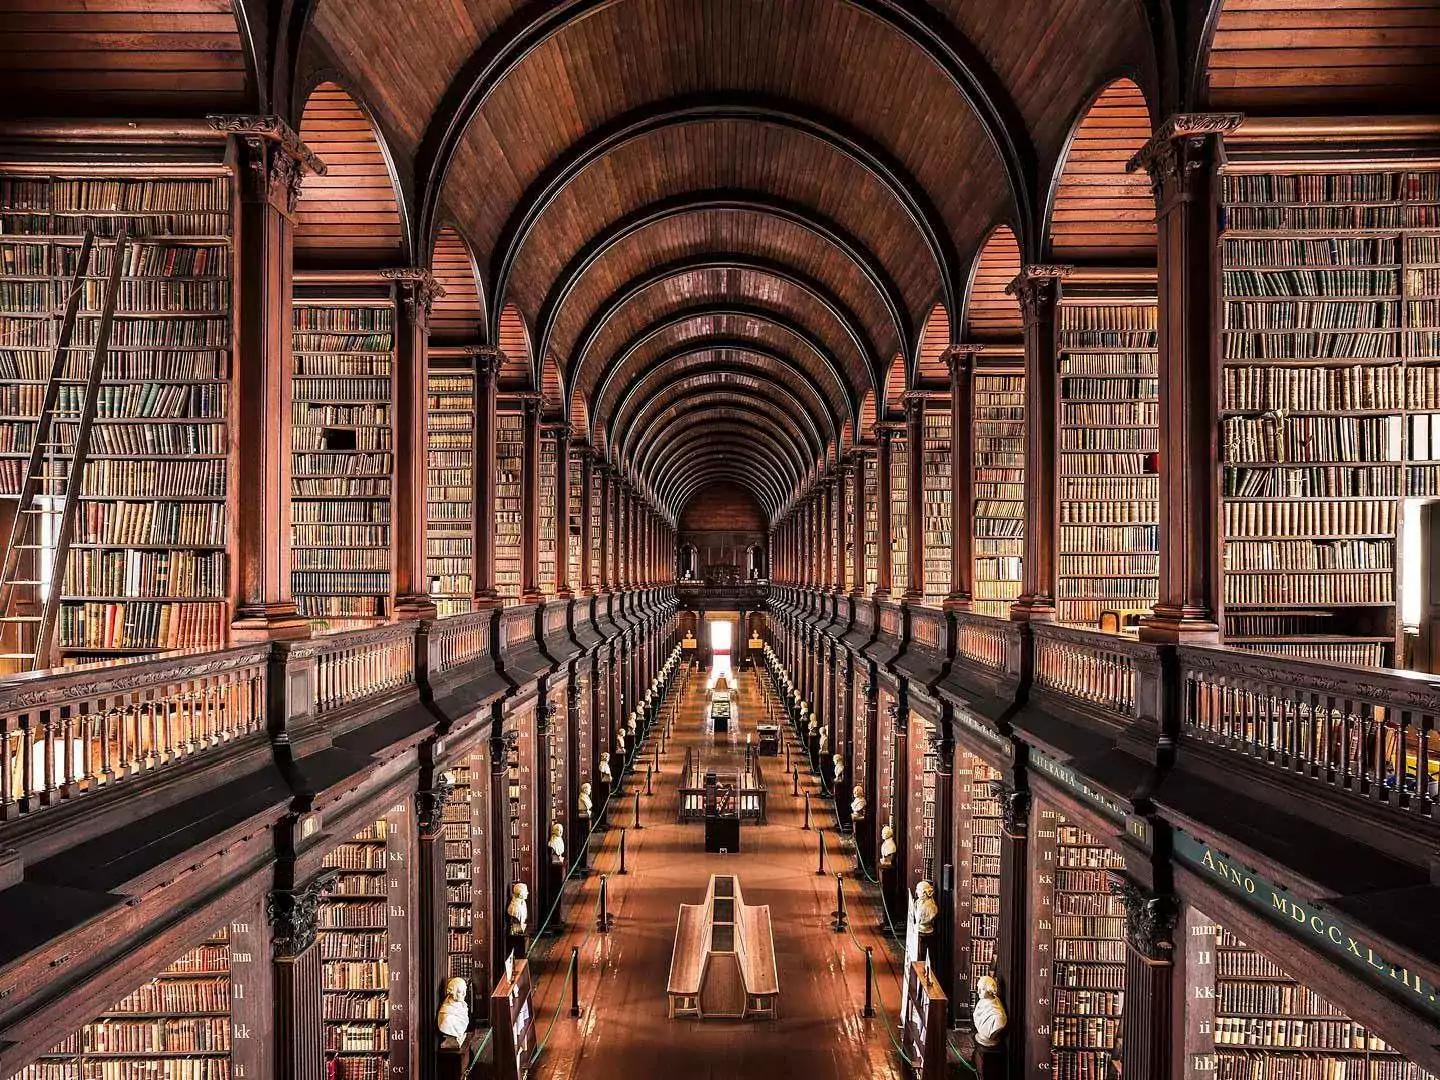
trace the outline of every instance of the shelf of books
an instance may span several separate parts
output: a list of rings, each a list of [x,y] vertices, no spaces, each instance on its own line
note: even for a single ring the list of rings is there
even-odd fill
[[[926,604],[939,606],[948,597],[951,587],[951,512],[952,422],[947,398],[928,399],[924,418],[923,479],[924,534],[924,595]]]
[[[441,617],[470,611],[473,594],[474,401],[475,379],[466,357],[448,355],[436,348],[430,353],[427,380],[427,501],[426,566],[429,591]]]
[[[543,429],[539,442],[540,449],[538,479],[538,588],[547,597],[553,597],[557,589],[557,562],[559,515],[556,503],[557,492],[558,446],[552,430]]]
[[[566,527],[568,531],[568,559],[567,572],[570,589],[578,596],[580,588],[582,561],[586,556],[581,546],[583,518],[586,509],[583,504],[582,473],[581,456],[572,450],[568,455],[567,469],[568,473],[568,504],[566,510]]]
[[[953,1005],[958,1018],[964,1019],[973,1007],[977,979],[995,971],[1000,896],[1001,822],[997,790],[1000,774],[976,756],[957,746],[954,752],[955,785],[957,794],[954,841],[958,870],[956,937],[958,986]]]
[[[129,232],[109,353],[104,368],[54,641],[61,661],[71,663],[180,648],[223,647],[229,626],[229,386],[232,340],[233,193],[230,178],[219,168],[200,168],[189,176],[170,166],[163,177],[110,174],[102,177],[8,169],[0,173],[0,496],[18,496],[45,394],[65,295],[86,230],[95,230],[97,244],[63,372],[49,473],[69,468],[100,323],[105,287],[120,229]],[[41,560],[40,579],[49,583],[53,558]]]
[[[322,901],[319,914],[319,944],[323,965],[323,1015],[326,1050],[338,1054],[346,1080],[380,1080],[391,1075],[392,1064],[404,1070],[408,1049],[403,1041],[390,1039],[392,1014],[406,999],[409,892],[407,807],[402,801],[325,856],[324,866],[338,870],[336,883]]]
[[[587,510],[590,520],[590,533],[591,539],[590,550],[587,556],[590,561],[590,574],[593,587],[598,591],[603,585],[601,574],[602,552],[605,536],[601,528],[602,508],[602,485],[596,467],[592,465],[592,477],[590,497],[590,504]]]
[[[1440,171],[1228,174],[1222,177],[1218,261],[1222,296],[1221,483],[1224,537],[1224,623],[1227,642],[1266,652],[1375,667],[1396,662],[1398,543],[1404,499],[1440,497]]]
[[[1058,322],[1060,385],[1059,389],[1058,476],[1059,528],[1057,602],[1060,622],[1121,629],[1152,610],[1158,596],[1159,476],[1157,305],[1151,284],[1150,295],[1138,298],[1066,296],[1060,304]]]
[[[357,285],[352,291],[297,283],[293,315],[294,355],[292,449],[292,589],[299,611],[320,629],[341,631],[386,618],[391,610],[393,427],[394,302],[389,287]]]
[[[972,478],[974,497],[974,575],[972,612],[995,617],[1008,617],[1010,605],[1020,594],[1024,551],[1024,482],[1025,478],[1024,377],[1022,369],[979,369],[973,375],[974,455]]]
[[[1110,891],[1108,872],[1122,869],[1124,860],[1053,806],[1037,803],[1038,825],[1031,847],[1036,868],[1032,920],[1035,936],[1032,963],[1036,1002],[1041,1002],[1030,1037],[1032,1060],[1052,1063],[1048,1075],[1057,1080],[1101,1080],[1110,1075],[1109,1063],[1115,1050],[1124,1001],[1125,979],[1124,907],[1121,899]]]
[[[519,411],[505,411],[496,413],[495,539],[494,561],[495,587],[505,607],[518,604],[521,593],[522,519],[522,478],[524,443],[524,417]]]
[[[905,438],[897,435],[893,438],[891,453],[891,505],[889,509],[891,528],[891,597],[898,600],[908,588],[908,528],[909,524],[908,481],[908,454],[910,449]]]
[[[1185,909],[1186,978],[1188,983],[1185,1043],[1186,1075],[1214,1075],[1226,1080],[1394,1080],[1437,1080],[1342,1010],[1295,979],[1272,960],[1194,908]]]
[[[231,1075],[231,1005],[230,940],[224,927],[207,940],[18,1073],[11,1080],[121,1080],[162,1075],[179,1080],[227,1080]]]
[[[879,487],[878,456],[872,454],[867,458],[865,472],[864,496],[865,532],[865,549],[863,554],[864,594],[868,598],[878,586],[879,550]]]

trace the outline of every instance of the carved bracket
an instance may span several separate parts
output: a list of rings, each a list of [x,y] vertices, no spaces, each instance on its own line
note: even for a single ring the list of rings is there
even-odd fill
[[[1120,898],[1126,910],[1126,939],[1131,948],[1150,961],[1156,963],[1170,963],[1174,950],[1174,932],[1179,912],[1179,905],[1173,896],[1152,894],[1116,874],[1111,874],[1109,880],[1111,892]]]
[[[443,810],[454,792],[454,782],[448,779],[448,774],[439,774],[432,787],[417,791],[415,797],[418,830],[421,838],[432,838],[440,833],[443,820]]]
[[[318,927],[318,913],[321,902],[338,881],[339,871],[332,868],[323,872],[308,884],[298,889],[273,889],[267,896],[266,915],[273,928],[274,955],[278,959],[293,959],[303,953],[315,940]]]

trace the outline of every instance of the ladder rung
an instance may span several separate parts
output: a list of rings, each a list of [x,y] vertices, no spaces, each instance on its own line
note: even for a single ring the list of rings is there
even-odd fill
[[[0,616],[0,622],[9,623],[37,623],[42,621],[42,616],[34,615],[24,615],[20,616]]]
[[[27,514],[44,515],[55,515],[64,513],[64,508],[38,508],[30,507],[20,512]]]
[[[0,660],[34,660],[36,654],[28,653],[0,653]]]

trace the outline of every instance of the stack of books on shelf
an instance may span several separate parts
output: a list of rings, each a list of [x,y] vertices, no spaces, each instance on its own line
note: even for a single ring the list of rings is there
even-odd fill
[[[1396,658],[1398,545],[1402,499],[1440,493],[1440,228],[1440,173],[1396,171],[1231,175],[1222,177],[1219,260],[1223,301],[1221,431],[1226,641],[1269,653],[1378,667]]]
[[[319,943],[323,964],[323,1016],[326,1050],[336,1051],[343,1063],[342,1075],[367,1080],[380,1080],[388,1074],[390,1060],[389,1023],[391,1008],[390,935],[387,928],[388,898],[387,880],[389,821],[380,818],[326,855],[325,866],[340,870],[337,883],[321,903]]]
[[[962,927],[961,941],[968,930],[968,981],[965,995],[957,994],[956,1009],[967,1011],[973,1007],[976,984],[980,977],[994,974],[999,923],[1001,839],[1000,807],[997,792],[1000,774],[968,751],[956,748],[955,767],[960,774],[961,811],[955,843],[959,858],[961,896],[968,897],[969,907],[968,927]]]
[[[928,407],[924,419],[925,443],[923,461],[924,555],[924,591],[926,604],[940,605],[950,593],[951,575],[952,422],[948,408],[941,402],[939,407]]]
[[[63,581],[56,642],[63,663],[184,648],[223,647],[229,634],[228,471],[233,253],[230,179],[218,175],[97,177],[14,172],[0,173],[0,408],[0,493],[18,496],[47,384],[67,286],[76,269],[83,235],[92,229],[98,238],[62,373],[48,474],[69,470],[101,318],[106,279],[116,258],[113,239],[123,227],[130,235],[79,498],[83,501]]]
[[[1059,476],[1058,616],[1061,622],[1097,626],[1106,613],[1114,613],[1121,626],[1152,610],[1158,596],[1159,548],[1158,304],[1152,299],[1141,302],[1065,300],[1059,310],[1060,379]]]
[[[908,454],[911,450],[905,439],[897,435],[893,438],[891,454],[891,505],[889,509],[891,526],[891,596],[897,599],[904,594],[908,585],[908,531],[909,527],[908,476]]]
[[[538,544],[538,584],[540,592],[549,597],[554,596],[557,588],[557,563],[559,511],[556,505],[558,460],[556,439],[551,431],[543,431],[540,440],[540,454],[538,480],[539,493]]]
[[[582,463],[579,455],[573,452],[568,455],[568,506],[566,510],[566,519],[569,536],[568,555],[568,579],[571,590],[579,595],[582,560],[587,557],[581,546],[583,519],[586,509],[583,504],[582,475]]]
[[[231,1018],[230,947],[227,930],[223,929],[57,1045],[48,1053],[16,1074],[11,1080],[121,1080],[159,1074],[179,1080],[230,1080]]]
[[[879,550],[878,520],[880,511],[879,496],[878,457],[872,457],[866,462],[864,491],[865,535],[865,549],[863,554],[864,582],[864,596],[870,596],[878,586]]]
[[[471,371],[448,364],[433,354],[427,381],[427,499],[426,568],[430,595],[441,617],[469,611],[473,595],[474,401],[474,377]]]
[[[503,603],[509,606],[518,603],[522,588],[521,573],[523,504],[522,487],[524,420],[520,412],[502,412],[497,415],[495,492],[495,544],[494,557],[495,587]]]
[[[474,910],[476,898],[475,852],[471,834],[473,785],[475,781],[469,759],[451,769],[454,783],[453,793],[445,805],[442,818],[442,840],[444,848],[447,912],[447,976],[473,980],[475,972]],[[480,782],[488,782],[488,776],[482,776]]]
[[[391,528],[394,323],[393,301],[296,301],[293,314],[295,373],[293,380],[292,587],[300,613],[327,630],[365,625],[389,615],[391,590]]]
[[[974,492],[974,579],[972,611],[994,617],[1006,617],[1021,588],[1024,535],[1025,432],[1024,427],[1024,374],[978,372],[974,375],[974,458],[972,479]]]

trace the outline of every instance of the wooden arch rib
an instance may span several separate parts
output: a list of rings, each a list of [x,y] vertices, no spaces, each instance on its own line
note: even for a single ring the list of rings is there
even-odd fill
[[[1047,239],[1052,258],[1062,261],[1112,264],[1154,263],[1156,249],[1155,198],[1145,171],[1126,172],[1127,161],[1148,141],[1153,126],[1142,90],[1131,80],[1123,78],[1111,82],[1101,90],[1074,129],[1053,188],[1047,216]]]
[[[207,112],[244,112],[257,108],[256,69],[253,42],[242,7],[232,0],[167,0],[163,5],[82,0],[31,0],[6,4],[0,19],[0,89],[10,102],[43,100],[44,115],[156,116],[201,115]]]
[[[634,475],[652,478],[652,487],[660,490],[671,466],[666,463],[686,452],[711,449],[719,432],[735,434],[740,440],[752,440],[757,454],[768,462],[769,472],[782,481],[779,486],[782,491],[796,490],[809,468],[806,452],[787,428],[762,409],[747,404],[743,407],[712,412],[708,417],[672,421],[661,430],[658,437],[647,447],[645,458],[634,462],[630,469]]]
[[[686,479],[676,486],[671,497],[677,509],[672,512],[678,519],[690,504],[707,487],[722,483],[731,483],[743,488],[754,501],[768,524],[773,521],[778,507],[762,488],[758,487],[752,475],[726,467],[723,462],[712,462],[688,475]]]
[[[480,341],[485,330],[484,309],[474,258],[469,246],[456,228],[448,225],[437,234],[432,259],[432,271],[437,282],[445,291],[433,303],[430,321],[431,340],[438,344]]]
[[[673,409],[706,405],[724,406],[730,402],[754,399],[780,408],[801,432],[817,457],[823,456],[828,440],[824,431],[806,410],[798,397],[778,382],[741,375],[736,381],[718,382],[713,380],[680,382],[658,392],[642,404],[628,423],[613,432],[612,445],[617,456],[624,460],[633,438],[638,439],[637,446],[642,445],[646,433],[656,418],[665,416]]]
[[[528,390],[534,386],[534,373],[529,330],[522,315],[517,307],[513,304],[504,306],[499,315],[495,339],[504,356],[498,377],[501,386],[507,389],[523,388]]]
[[[323,82],[312,90],[301,116],[300,136],[327,166],[326,175],[307,177],[301,192],[295,224],[295,257],[298,265],[334,267],[379,267],[403,264],[407,257],[406,231],[392,163],[372,121],[353,97],[335,82]]]
[[[1013,232],[1008,225],[1000,225],[993,230],[981,250],[974,264],[966,296],[963,338],[967,341],[1011,343],[1021,341],[1023,336],[1022,318],[1018,298],[1005,291],[1021,270],[1021,252]]]
[[[1440,71],[1440,0],[1309,0],[1213,0],[1207,25],[1208,42],[1199,66],[1203,98],[1210,108],[1262,112],[1321,107],[1334,115],[1348,109],[1365,112],[1414,111],[1416,101],[1433,94]]]
[[[664,461],[656,469],[655,496],[674,512],[676,505],[674,491],[689,477],[707,466],[731,468],[746,472],[772,493],[772,501],[779,507],[798,484],[799,478],[790,465],[779,456],[780,452],[765,434],[758,432],[751,434],[732,427],[708,431],[706,443],[672,444]]]
[[[946,307],[942,304],[935,305],[922,328],[915,364],[910,381],[912,387],[927,387],[948,386],[949,374],[944,354],[951,342],[951,325]]]
[[[634,475],[643,478],[652,477],[656,454],[663,454],[664,447],[676,438],[688,438],[692,427],[717,419],[731,419],[768,426],[781,444],[786,447],[796,468],[797,477],[803,477],[823,451],[823,446],[804,438],[796,432],[793,422],[780,405],[755,396],[727,394],[714,396],[712,401],[696,396],[673,404],[657,417],[636,441],[628,459]]]
[[[859,9],[896,34],[939,70],[979,121],[985,136],[999,157],[1018,220],[1030,221],[1030,192],[1035,171],[1035,155],[1022,114],[982,53],[947,22],[919,12],[905,0],[849,0],[849,5]],[[563,0],[515,17],[507,26],[505,36],[485,41],[455,75],[421,141],[416,158],[422,193],[421,227],[426,233],[433,227],[441,193],[464,134],[493,92],[524,59],[550,38],[613,4],[614,0]]]

